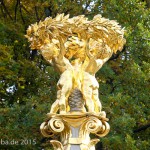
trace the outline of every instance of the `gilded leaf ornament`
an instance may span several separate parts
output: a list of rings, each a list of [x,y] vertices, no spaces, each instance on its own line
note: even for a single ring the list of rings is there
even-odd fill
[[[53,50],[49,52],[51,56],[57,56],[55,55],[59,53],[60,48],[59,46],[58,37],[61,37],[63,39],[66,49],[68,50],[65,55],[70,59],[71,55],[76,54],[75,49],[78,49],[78,51],[83,51],[80,49],[84,48],[84,44],[85,40],[90,39],[89,43],[91,51],[94,51],[94,53],[101,53],[100,57],[107,57],[106,53],[109,53],[110,50],[115,53],[119,50],[122,50],[124,43],[125,45],[125,40],[123,37],[124,33],[124,29],[122,29],[120,25],[115,21],[104,18],[100,15],[96,15],[92,20],[88,20],[84,15],[77,16],[69,19],[69,15],[59,14],[54,18],[48,17],[43,21],[41,21],[38,23],[33,24],[28,27],[26,36],[31,44],[31,46],[30,44],[31,49],[37,49],[43,51],[43,47],[45,47],[51,49],[53,48]],[[47,56],[50,55],[46,52],[45,52],[43,54],[46,59],[48,59],[52,58]]]

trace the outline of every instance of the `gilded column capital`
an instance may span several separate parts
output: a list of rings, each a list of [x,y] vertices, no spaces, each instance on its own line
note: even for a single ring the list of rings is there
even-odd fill
[[[59,147],[61,150],[61,146],[63,149],[64,147],[69,150],[69,148],[73,145],[77,145],[79,146],[81,150],[85,150],[85,147],[89,147],[89,150],[92,150],[92,147],[100,140],[98,139],[93,139],[91,140],[89,135],[92,133],[100,137],[107,135],[110,129],[108,122],[107,124],[108,119],[106,117],[94,114],[95,113],[71,112],[67,114],[47,114],[48,118],[47,122],[45,122],[41,125],[40,130],[41,128],[41,133],[46,137],[52,137],[56,134],[61,134],[61,144],[60,142],[56,140],[52,140],[51,142],[56,149]],[[78,133],[76,137],[73,136],[74,133],[72,132],[76,132],[77,129],[78,131]]]

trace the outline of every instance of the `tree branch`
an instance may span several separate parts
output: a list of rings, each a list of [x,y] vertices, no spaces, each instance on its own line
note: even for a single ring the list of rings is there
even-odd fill
[[[145,130],[150,127],[150,123],[148,124],[147,124],[139,128],[134,130],[133,132],[136,133],[141,132],[139,131]]]
[[[36,5],[34,8],[37,21],[41,20],[40,19],[38,14],[38,10]]]
[[[20,0],[17,0],[17,2],[15,6],[15,15],[14,19],[16,23],[17,18],[17,14],[18,6],[20,2]]]
[[[34,59],[37,54],[37,50],[32,50],[30,56],[31,60],[35,60]]]
[[[13,20],[13,19],[10,14],[9,11],[8,11],[6,6],[5,5],[3,0],[0,0],[1,4],[3,7],[7,15],[8,15],[11,20]]]
[[[29,14],[31,13],[24,7],[26,6],[21,5],[24,10]]]
[[[19,9],[21,17],[23,23],[25,24],[25,21],[23,17],[22,11],[21,7],[22,8],[21,4],[19,2],[19,5],[20,9]]]
[[[145,0],[146,2],[147,7],[150,8],[150,1],[149,0]]]
[[[6,14],[5,14],[3,9],[1,5],[0,9],[1,7],[1,12],[5,20],[6,17]]]

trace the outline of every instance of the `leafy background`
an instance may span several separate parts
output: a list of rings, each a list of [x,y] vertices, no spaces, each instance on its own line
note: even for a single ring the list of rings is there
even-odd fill
[[[22,145],[10,145],[1,143],[0,148],[2,150],[42,150],[52,149],[49,143],[50,138],[44,138],[41,134],[39,128],[40,124],[46,119],[46,113],[48,113],[51,105],[56,98],[56,84],[59,76],[47,62],[43,58],[38,52],[37,50],[31,51],[28,43],[24,36],[29,25],[44,19],[49,16],[55,17],[59,13],[70,14],[71,17],[83,14],[90,19],[97,14],[102,14],[102,16],[110,19],[117,20],[126,30],[125,37],[127,41],[122,52],[119,52],[111,57],[111,58],[96,75],[100,85],[99,92],[100,97],[103,107],[107,114],[111,128],[111,132],[96,145],[96,150],[148,150],[150,146],[150,141],[149,137],[150,133],[150,106],[149,108],[150,90],[150,0],[74,0],[1,0],[0,3],[0,108],[0,140],[7,141],[15,140],[18,141],[25,140],[29,143]]]

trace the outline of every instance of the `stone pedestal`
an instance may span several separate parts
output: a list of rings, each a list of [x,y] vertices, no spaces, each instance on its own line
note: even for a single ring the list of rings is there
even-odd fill
[[[109,131],[110,127],[108,123],[107,124],[108,119],[104,116],[95,114],[96,113],[92,113],[84,112],[86,113],[80,112],[69,112],[66,114],[47,114],[48,118],[47,121],[43,122],[40,127],[42,135],[46,137],[52,137],[56,134],[60,134],[60,141],[56,140],[55,139],[50,141],[54,148],[54,150],[95,150],[95,144],[100,140],[98,139],[91,139],[90,137],[90,133],[94,134],[100,137],[102,137],[106,135]]]

